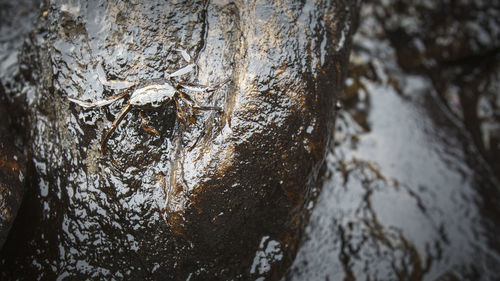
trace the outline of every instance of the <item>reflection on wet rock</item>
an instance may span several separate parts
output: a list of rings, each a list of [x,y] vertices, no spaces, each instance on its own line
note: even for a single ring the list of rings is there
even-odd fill
[[[27,85],[24,90],[31,110],[29,116],[30,151],[34,170],[33,180],[23,213],[25,219],[12,230],[14,235],[2,257],[2,276],[50,279],[62,278],[81,279],[185,280],[278,279],[293,261],[315,192],[319,173],[333,129],[336,98],[342,88],[357,11],[356,1],[296,1],[281,3],[258,1],[229,2],[181,1],[135,3],[127,1],[103,3],[99,1],[57,3],[44,0],[34,31],[24,49],[22,60],[30,71],[23,71]],[[99,151],[103,136],[126,105],[126,101],[117,101],[105,107],[87,109],[67,99],[94,101],[125,92],[113,82],[119,80],[122,85],[157,85],[168,82],[184,92],[157,108],[133,107],[109,139],[107,155]],[[185,50],[197,65],[194,72],[172,78],[167,75],[186,66],[186,55],[178,50]],[[228,80],[218,91],[197,91],[192,85],[212,86]],[[142,129],[143,121],[147,115],[148,123],[158,134],[152,134]],[[222,111],[202,110],[201,106],[221,107]]]
[[[8,234],[13,224],[21,204],[25,188],[24,181],[26,174],[26,161],[22,151],[15,146],[15,142],[17,130],[13,128],[14,124],[13,119],[14,114],[10,111],[16,108],[9,105],[3,86],[0,83],[0,250],[5,243]]]
[[[327,171],[322,192],[318,199],[306,231],[306,237],[294,263],[284,280],[469,280],[497,280],[500,263],[499,227],[498,223],[500,194],[495,174],[480,154],[468,132],[437,94],[439,88],[432,77],[432,72],[416,73],[415,69],[408,70],[399,61],[403,58],[412,61],[416,56],[402,53],[397,43],[387,39],[386,29],[387,18],[378,18],[375,12],[385,8],[392,8],[404,15],[390,14],[403,19],[396,24],[414,23],[403,14],[414,10],[404,6],[383,6],[376,1],[363,6],[358,32],[353,39],[350,72],[346,80],[346,90],[341,97],[346,108],[337,117],[334,144],[327,158]],[[408,25],[413,31],[427,26]],[[429,20],[441,20],[441,16]]]
[[[500,63],[500,5],[496,2],[466,0],[457,2],[441,1],[418,1],[393,0],[383,2],[376,10],[385,31],[395,49],[399,64],[408,71],[429,74],[439,94],[443,98],[450,109],[468,129],[478,148],[493,167],[498,175],[500,174],[500,102],[498,97],[500,79],[498,75]]]

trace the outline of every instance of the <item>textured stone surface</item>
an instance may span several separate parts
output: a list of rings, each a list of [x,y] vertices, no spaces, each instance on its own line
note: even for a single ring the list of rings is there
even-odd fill
[[[16,108],[9,105],[2,85],[0,83],[0,250],[5,242],[5,241],[15,219],[19,208],[21,204],[25,188],[24,181],[26,174],[26,160],[21,150],[14,145],[15,141],[15,131],[12,127],[12,118],[14,114],[12,113]]]
[[[23,215],[26,219],[13,231],[29,233],[11,241],[2,254],[7,269],[1,275],[8,277],[20,274],[51,279],[64,276],[75,278],[175,279],[183,280],[279,278],[292,261],[309,214],[308,210],[333,127],[336,97],[342,88],[357,9],[355,1],[298,1],[276,4],[260,1],[216,1],[212,3],[184,1],[136,3],[91,1],[83,3],[50,1],[43,3],[37,25],[23,56],[26,80],[34,82],[26,91],[31,110],[30,119],[31,150],[34,164],[33,179]],[[120,102],[99,109],[84,109],[68,101],[67,97],[94,100],[118,93],[100,84],[97,73],[98,66],[102,64],[108,78],[144,82],[159,78],[185,65],[178,52],[179,48],[187,50],[199,67],[195,73],[180,77],[185,82],[208,85],[231,81],[213,93],[189,93],[199,104],[223,107],[223,112],[196,111],[180,103],[184,123],[176,119],[175,102],[165,104],[156,110],[134,108],[111,137],[106,156],[99,152],[101,136],[125,104]],[[140,110],[144,112],[160,135],[151,135],[141,129]]]
[[[418,1],[393,0],[382,3],[375,9],[387,36],[395,48],[399,64],[408,71],[429,74],[440,96],[445,100],[448,107],[467,128],[479,149],[498,175],[500,172],[500,100],[499,96],[500,80],[498,75],[500,52],[500,3],[496,1],[475,1],[471,0],[459,1]]]

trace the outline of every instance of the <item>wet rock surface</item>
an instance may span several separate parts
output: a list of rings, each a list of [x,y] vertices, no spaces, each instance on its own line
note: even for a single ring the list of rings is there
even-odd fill
[[[21,92],[25,95],[29,127],[29,184],[19,216],[1,253],[2,279],[22,278],[121,279],[185,280],[279,278],[293,261],[315,192],[319,172],[333,128],[336,95],[341,90],[348,56],[350,38],[355,29],[356,7],[354,3],[322,1],[291,2],[274,6],[263,2],[202,2],[184,1],[138,3],[130,2],[102,3],[98,1],[57,3],[45,0],[41,7],[34,30],[23,50],[20,63]],[[186,49],[198,66],[196,72],[182,77],[183,82],[213,86],[225,80],[231,81],[212,93],[189,93],[198,104],[222,107],[223,112],[194,110],[180,101],[167,103],[156,109],[133,108],[108,142],[108,153],[104,155],[99,152],[101,137],[125,105],[123,101],[97,109],[85,109],[68,101],[68,97],[96,101],[119,92],[102,84],[98,72],[101,65],[108,79],[146,82],[161,78],[186,65],[177,49]],[[152,135],[141,129],[140,113],[144,113],[159,134]],[[176,108],[183,116],[177,120]]]
[[[430,75],[437,91],[450,109],[465,125],[470,132],[476,145],[495,170],[498,176],[500,172],[500,100],[497,95],[500,89],[498,72],[500,65],[500,1],[419,1],[393,0],[384,2],[375,10],[391,43],[395,48],[399,64],[407,71]]]
[[[389,39],[397,50],[398,63],[405,68],[430,67],[448,64],[479,56],[489,55],[500,47],[500,31],[498,27],[500,23],[500,3],[496,1],[476,1],[472,0],[456,1],[449,1],[445,0],[431,1],[420,0],[416,1],[398,0],[390,0],[388,1],[375,1],[377,6],[374,11]]]
[[[327,170],[322,191],[314,208],[303,244],[285,280],[497,280],[500,263],[499,226],[499,183],[490,163],[484,160],[464,119],[460,119],[447,100],[442,98],[439,85],[434,78],[434,71],[423,71],[409,62],[423,63],[432,60],[436,62],[432,69],[447,70],[449,65],[430,56],[420,57],[406,45],[407,41],[396,40],[388,30],[389,21],[396,26],[405,25],[416,33],[428,35],[428,42],[439,41],[428,33],[427,24],[444,19],[457,26],[464,23],[460,18],[452,19],[446,9],[434,9],[432,15],[422,16],[418,25],[408,14],[416,10],[412,2],[405,6],[393,5],[395,1],[377,1],[364,4],[362,9],[358,31],[354,38],[350,64],[351,70],[346,82],[346,89],[341,97],[346,109],[338,114],[334,145],[327,158]],[[497,74],[492,68],[475,68],[490,77],[492,84],[498,83]],[[467,83],[457,84],[456,91],[465,91]],[[487,54],[497,41],[493,40],[483,51]],[[485,17],[481,21],[496,22],[499,17]],[[380,17],[380,10],[388,10],[385,17]],[[453,29],[446,36],[458,36]],[[457,41],[450,45],[461,45],[465,42]],[[494,56],[490,56],[491,65],[495,65]],[[482,90],[471,87],[478,95]],[[498,100],[499,91],[492,95]],[[407,39],[419,41],[417,36]],[[493,2],[489,2],[488,7],[494,8]],[[431,5],[437,1],[424,1]],[[390,17],[400,18],[391,22]],[[478,34],[470,33],[472,39]]]
[[[15,146],[17,129],[12,119],[15,115],[9,112],[14,110],[15,106],[9,106],[3,86],[0,83],[0,249],[6,240],[22,201],[25,187],[24,184],[24,179],[26,175],[26,160],[22,150]]]
[[[447,48],[464,50],[481,33],[469,32],[465,41],[453,39],[446,45],[440,45],[437,34],[440,29],[442,37],[457,38],[468,29],[463,26],[496,22],[499,17],[489,16],[479,20],[459,20],[450,8],[417,10],[410,3],[394,5],[395,1],[384,1],[385,5],[375,2],[365,3],[360,28],[354,39],[354,52],[351,58],[351,69],[342,98],[344,106],[337,119],[334,145],[329,153],[322,191],[316,203],[307,206],[314,209],[298,254],[284,280],[497,280],[500,263],[498,239],[498,184],[490,162],[485,161],[466,121],[463,112],[460,92],[477,90],[477,100],[486,92],[492,92],[486,99],[491,105],[499,97],[494,85],[498,82],[494,52],[498,36],[488,31],[492,43],[466,52],[453,52]],[[18,247],[23,240],[34,243],[24,255],[8,242],[2,252],[2,281],[9,271],[14,276],[16,265],[34,272],[43,272],[48,279],[55,277],[54,269],[64,267],[74,274],[73,279],[95,278],[111,275],[116,268],[122,269],[144,257],[152,256],[144,251],[124,251],[125,240],[122,236],[110,237],[105,234],[132,231],[122,226],[136,224],[140,215],[154,228],[156,220],[142,214],[119,217],[126,208],[132,209],[134,200],[118,205],[144,182],[120,188],[98,190],[92,181],[72,195],[82,202],[88,201],[91,207],[79,208],[72,212],[65,202],[43,213],[49,199],[40,196],[44,181],[34,178],[16,221],[17,230],[8,238]],[[130,114],[109,142],[110,155],[122,153],[112,158],[112,163],[127,163],[120,157],[128,157],[140,143],[130,141],[139,138],[149,151],[156,146],[155,137],[141,130],[136,110]],[[124,104],[96,110],[84,110],[67,103],[72,114],[88,114],[90,121],[104,123],[85,130],[83,137],[72,139],[79,147],[90,147],[97,152],[99,148],[99,138]],[[260,239],[250,269],[258,272],[282,256],[282,249],[273,235]],[[164,109],[171,124],[163,125],[164,119],[158,111],[146,111],[151,123],[172,141],[176,122],[174,108],[167,104]],[[126,72],[128,61],[124,67],[109,61],[105,66],[110,79],[135,79],[132,75],[142,75],[140,79],[151,79],[150,75],[137,71]],[[11,79],[17,74],[8,60],[3,59],[0,75],[9,100],[19,84]],[[221,73],[210,74],[209,66],[195,74],[183,78],[196,83],[218,83]],[[77,91],[81,98],[103,97],[115,93],[107,89],[101,94],[94,69],[88,95],[82,89]],[[129,239],[129,247],[144,246],[151,236],[140,227]],[[63,222],[64,230],[40,231],[48,213]],[[165,65],[168,72],[183,66],[180,55],[172,51],[172,61]],[[195,128],[206,129],[206,123],[184,127],[184,142],[189,142],[189,135],[196,135]],[[440,21],[460,27],[451,32],[424,24]],[[462,70],[472,70],[472,82],[479,76],[487,87],[476,89]],[[479,1],[470,1],[465,17],[477,18]],[[492,126],[498,126],[494,111],[483,111],[480,120],[490,120]],[[0,47],[0,56],[17,60],[17,55]],[[166,243],[170,248],[162,251],[167,257],[181,245]],[[224,96],[237,86],[232,84],[214,94]],[[128,268],[129,272],[145,272],[146,264]],[[202,112],[194,115],[198,123],[212,112]],[[93,198],[104,198],[113,204],[113,195],[118,203],[105,210],[109,204]],[[132,169],[112,179],[118,182],[132,173]],[[495,0],[484,11],[495,14]],[[210,96],[195,96],[202,102],[211,103]],[[428,55],[426,50],[444,51],[448,53]],[[136,176],[150,177],[137,168]],[[156,241],[150,245],[164,245],[158,235]],[[392,33],[401,25],[408,31]],[[448,75],[439,82],[435,73]],[[207,59],[200,55],[196,61],[203,68],[201,61]],[[6,257],[17,257],[15,263],[6,261]],[[427,36],[426,44],[414,43]],[[10,46],[20,46],[19,41],[9,42]],[[449,82],[450,88],[438,86],[444,82]],[[422,14],[415,19],[411,14],[416,11]],[[101,223],[107,225],[105,230],[96,227]],[[213,98],[216,103],[230,99]],[[27,90],[23,91],[33,97],[35,92]],[[35,246],[42,252],[33,254]],[[48,245],[61,245],[57,250]],[[219,20],[231,23],[220,15]],[[75,223],[81,217],[84,224]],[[218,68],[223,62],[214,62]],[[212,77],[210,82],[202,77]],[[427,5],[440,2],[430,1]]]
[[[20,1],[16,3],[9,1],[0,1],[0,120],[0,247],[2,247],[5,241],[20,207],[25,189],[25,181],[27,166],[25,151],[26,121],[26,110],[23,106],[20,90],[23,86],[16,83],[19,73],[18,56],[25,36],[31,29],[38,1]]]

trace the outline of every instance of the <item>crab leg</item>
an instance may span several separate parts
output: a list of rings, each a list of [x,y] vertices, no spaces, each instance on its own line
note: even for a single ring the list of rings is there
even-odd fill
[[[218,111],[222,111],[222,108],[221,107],[211,106],[203,106],[195,105],[197,106],[192,106],[193,109],[202,110],[209,110]]]
[[[176,115],[177,119],[181,121],[185,128],[186,126],[187,128],[187,123],[182,112],[182,100],[175,99],[176,109]]]
[[[89,108],[106,106],[118,100],[127,96],[128,92],[126,90],[125,92],[109,97],[105,99],[99,100],[93,102],[85,101],[68,97],[68,100],[79,105],[83,107]]]
[[[194,85],[188,83],[180,82],[176,82],[179,86],[186,90],[194,92],[212,92],[216,90],[222,86],[223,85],[229,82],[230,81],[229,79],[225,81],[214,86]],[[219,107],[211,106],[204,106],[200,105],[195,101],[187,94],[179,90],[178,89],[179,96],[190,104],[192,108],[200,110],[211,110],[221,111],[223,110]]]
[[[159,133],[153,126],[149,125],[149,120],[145,113],[141,111],[139,114],[139,115],[141,119],[141,125],[144,131],[145,131],[152,134],[159,135]]]
[[[97,70],[98,78],[99,80],[102,84],[103,85],[115,90],[126,89],[134,86],[138,84],[137,82],[127,81],[123,80],[108,80],[105,73],[103,68],[102,63],[98,65]]]
[[[196,64],[192,62],[191,56],[185,50],[181,49],[176,49],[176,51],[180,52],[180,53],[183,58],[188,64],[188,65],[176,71],[171,74],[166,73],[165,76],[166,80],[167,79],[174,77],[181,76],[185,74],[189,73],[193,71]]]
[[[187,102],[191,105],[191,108],[201,110],[210,110],[221,111],[223,110],[219,107],[211,106],[204,106],[200,105],[195,101],[187,94],[180,91],[178,91],[181,98]]]
[[[105,155],[106,149],[106,145],[111,135],[115,130],[128,112],[129,112],[132,107],[132,104],[128,103],[122,110],[119,114],[115,119],[110,127],[104,136],[101,143],[101,153]]]
[[[178,70],[171,74],[166,73],[165,76],[166,79],[173,78],[171,77],[181,76],[185,74],[189,73],[193,71],[195,66],[197,66],[193,63],[192,63]]]
[[[218,84],[214,86],[199,85],[195,85],[183,82],[175,82],[179,85],[184,89],[194,92],[211,92],[215,91],[230,81],[229,79],[223,82]]]
[[[191,57],[187,52],[186,50],[182,49],[177,49],[175,50],[181,53],[181,55],[186,62],[191,63],[192,61]]]

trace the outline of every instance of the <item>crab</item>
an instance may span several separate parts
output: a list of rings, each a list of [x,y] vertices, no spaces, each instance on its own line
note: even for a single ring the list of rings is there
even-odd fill
[[[98,65],[97,70],[98,78],[102,84],[112,90],[124,90],[120,93],[101,100],[93,101],[86,101],[68,97],[68,100],[85,108],[95,108],[109,105],[121,99],[127,99],[126,105],[116,117],[110,127],[103,136],[101,143],[101,153],[105,155],[107,142],[113,133],[130,110],[134,107],[146,106],[159,107],[162,103],[175,101],[177,114],[177,118],[184,122],[183,113],[179,104],[180,101],[187,103],[192,109],[201,110],[223,111],[220,107],[200,105],[189,96],[185,91],[196,92],[213,92],[229,81],[223,82],[214,86],[194,85],[178,81],[174,78],[184,75],[193,71],[196,65],[192,61],[190,55],[184,50],[177,50],[188,64],[182,68],[170,74],[165,74],[163,78],[142,82],[138,82],[115,80],[108,80],[104,71],[102,64]],[[141,113],[142,125],[145,131],[158,135],[158,132],[152,127],[147,124],[147,117]]]

